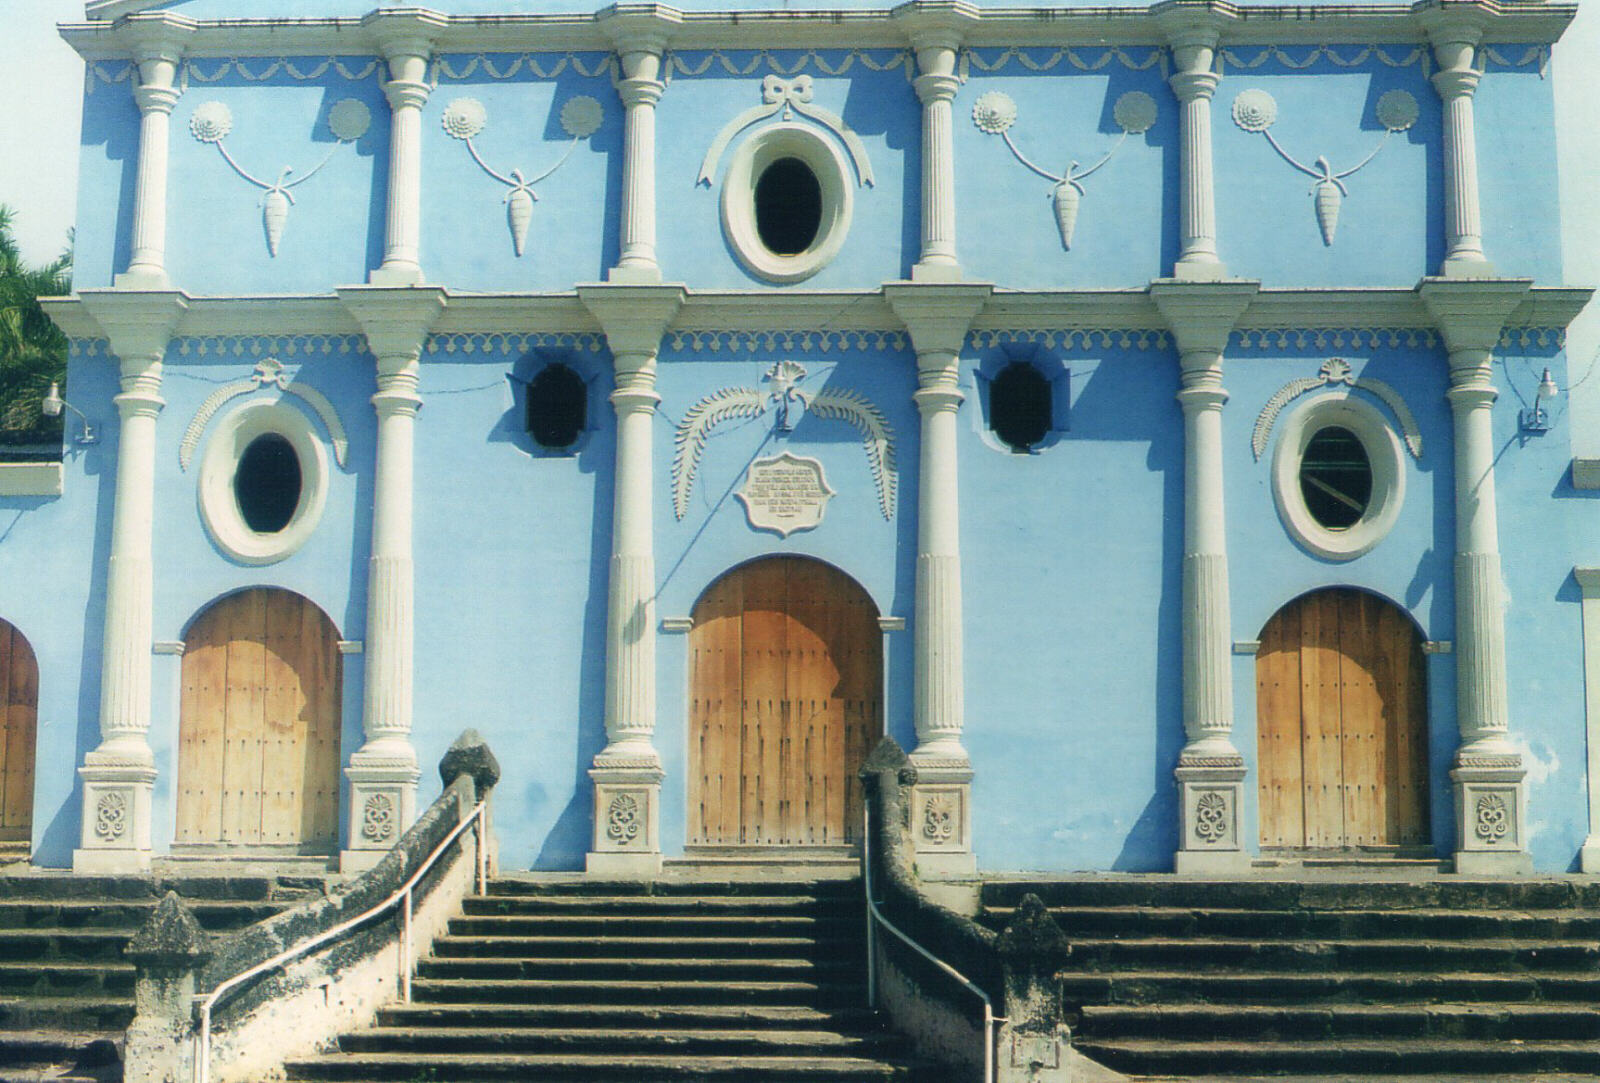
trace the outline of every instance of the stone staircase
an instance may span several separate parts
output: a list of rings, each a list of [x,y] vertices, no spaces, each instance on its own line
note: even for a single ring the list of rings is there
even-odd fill
[[[167,890],[175,890],[190,902],[203,926],[212,933],[230,931],[264,919],[322,889],[321,879],[262,876],[192,877],[108,877],[24,872],[0,877],[0,1082],[115,1083],[122,1079],[121,1054],[123,1035],[134,1014],[134,968],[123,956],[124,947]]]
[[[1140,1078],[1255,1078],[1414,1080],[1600,1080],[1600,883],[1579,880],[1298,882],[1206,882],[1163,877],[1101,877],[1059,882],[995,881],[984,885],[982,921],[1002,928],[1025,893],[1040,895],[1073,944],[1072,961],[1059,977],[1077,1049],[1111,1068]]]
[[[402,1081],[554,1080],[627,1081],[914,1081],[927,1079],[904,1045],[865,1007],[862,891],[858,880],[738,880],[680,877],[644,884],[592,883],[576,877],[530,877],[492,881],[487,896],[470,897],[418,968],[411,1004],[384,1008],[373,1028],[343,1036],[337,1052],[288,1064],[291,1080]]]

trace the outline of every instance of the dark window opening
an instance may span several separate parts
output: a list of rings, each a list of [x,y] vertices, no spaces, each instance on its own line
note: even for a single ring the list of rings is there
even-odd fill
[[[755,215],[759,237],[767,249],[777,255],[795,255],[806,251],[817,237],[822,217],[822,194],[819,180],[809,165],[798,158],[786,157],[774,161],[762,173],[755,186]]]
[[[545,366],[528,386],[526,397],[526,426],[536,443],[546,448],[561,449],[571,447],[587,425],[587,388],[581,377],[572,369],[562,363],[552,363]]]
[[[1342,530],[1354,525],[1363,517],[1371,500],[1372,488],[1372,468],[1364,445],[1354,433],[1342,427],[1330,426],[1316,432],[1305,447],[1299,472],[1302,496],[1313,519],[1327,530]]]
[[[279,433],[264,433],[251,441],[240,458],[234,478],[234,492],[242,518],[252,531],[265,534],[278,533],[289,524],[299,504],[302,491],[302,466],[291,443]]]
[[[1050,431],[1053,409],[1051,384],[1037,368],[1025,362],[1011,362],[997,374],[990,385],[990,427],[999,439],[1017,453],[1026,453],[1043,441]]]

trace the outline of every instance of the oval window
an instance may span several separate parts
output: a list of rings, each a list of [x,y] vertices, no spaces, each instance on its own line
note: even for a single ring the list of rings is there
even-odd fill
[[[822,220],[822,191],[820,182],[810,166],[797,157],[782,157],[771,163],[761,174],[755,186],[755,213],[758,235],[767,249],[777,255],[793,256],[806,251],[816,239]]]
[[[1373,479],[1372,465],[1364,445],[1354,432],[1341,426],[1327,426],[1316,431],[1307,442],[1301,458],[1299,477],[1302,497],[1312,518],[1327,530],[1346,530],[1360,521],[1365,514],[1371,500]]]
[[[240,457],[234,479],[234,491],[241,517],[251,530],[263,534],[279,533],[290,523],[299,505],[302,491],[302,473],[298,456],[289,440],[274,431],[259,435],[250,442]]]
[[[587,387],[579,374],[564,364],[552,363],[545,366],[528,386],[526,401],[526,421],[528,432],[540,446],[552,449],[569,448],[575,443],[587,424]]]
[[[1034,365],[1019,361],[1010,363],[997,374],[990,385],[990,416],[991,428],[999,439],[1017,453],[1027,453],[1046,438],[1051,428],[1052,394],[1050,382]]]

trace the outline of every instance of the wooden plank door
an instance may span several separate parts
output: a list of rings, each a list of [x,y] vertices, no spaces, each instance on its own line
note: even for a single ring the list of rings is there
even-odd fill
[[[855,773],[882,730],[881,642],[875,605],[858,584],[826,564],[804,558],[776,557],[753,562],[725,575],[709,588],[696,606],[690,639],[690,845],[793,847],[849,844],[856,836],[862,801]]]
[[[1337,587],[1307,595],[1280,610],[1262,631],[1257,663],[1258,781],[1262,846],[1277,848],[1381,848],[1424,844],[1428,841],[1425,691],[1420,635],[1404,612],[1382,599],[1362,591]]]
[[[337,634],[328,618],[313,603],[288,591],[258,587],[222,599],[197,618],[189,631],[182,668],[176,842],[189,844],[230,843],[323,850],[333,847],[336,835],[341,689]]]
[[[34,652],[25,637],[11,624],[0,619],[0,842],[31,842],[37,717],[38,671]]]

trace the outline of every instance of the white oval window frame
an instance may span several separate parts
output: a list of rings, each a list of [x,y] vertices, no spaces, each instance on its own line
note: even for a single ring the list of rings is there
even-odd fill
[[[794,122],[782,122],[759,130],[746,138],[732,154],[724,179],[720,205],[724,235],[742,264],[754,275],[773,282],[790,283],[804,280],[822,270],[840,252],[852,221],[853,201],[850,166],[836,145],[813,129]],[[817,235],[805,251],[790,256],[771,252],[760,239],[756,218],[754,187],[766,168],[778,159],[794,157],[805,163],[817,178],[821,192],[821,212]]]
[[[264,565],[284,560],[302,547],[318,525],[326,502],[328,471],[327,454],[307,415],[281,398],[273,401],[258,400],[239,406],[220,419],[207,442],[197,481],[197,496],[202,521],[212,541],[232,559],[248,565]],[[233,483],[244,451],[258,436],[274,433],[288,441],[298,458],[301,472],[301,496],[290,519],[282,530],[271,533],[256,532],[243,520]]]
[[[1315,555],[1334,561],[1354,560],[1370,551],[1389,534],[1397,520],[1404,499],[1406,471],[1402,444],[1395,430],[1375,407],[1347,392],[1331,392],[1304,403],[1289,416],[1279,432],[1272,462],[1273,492],[1279,517],[1294,541]],[[1372,493],[1362,518],[1345,530],[1332,530],[1318,523],[1306,505],[1300,487],[1300,470],[1306,446],[1319,431],[1332,426],[1344,427],[1360,440],[1372,469]]]

